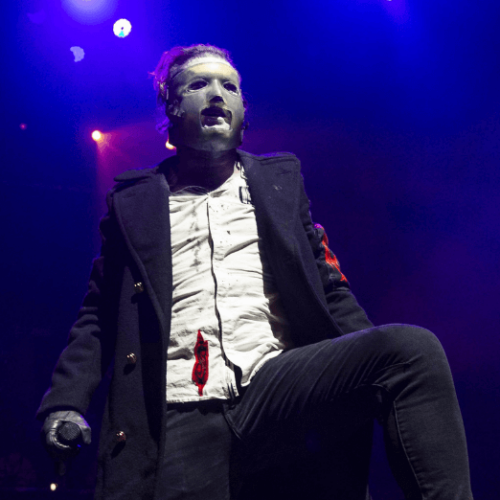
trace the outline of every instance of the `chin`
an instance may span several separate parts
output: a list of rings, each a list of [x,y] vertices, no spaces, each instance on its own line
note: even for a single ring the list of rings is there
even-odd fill
[[[196,150],[215,153],[221,153],[226,151],[230,151],[235,149],[239,146],[237,144],[219,143],[215,141],[210,142],[203,145],[199,145],[193,146],[193,149],[198,149]]]
[[[221,134],[214,130],[213,130],[208,134],[204,134],[204,137],[202,141],[195,141],[191,144],[186,144],[190,147],[194,149],[211,152],[220,152],[233,150],[240,146],[241,142],[239,133],[236,137],[232,132],[230,136],[225,134]]]
[[[221,130],[221,128],[211,127],[204,127],[195,131],[191,130],[170,130],[170,142],[177,147],[184,146],[191,149],[211,153],[220,153],[233,150],[239,147],[242,142],[242,134],[240,130],[230,129]]]

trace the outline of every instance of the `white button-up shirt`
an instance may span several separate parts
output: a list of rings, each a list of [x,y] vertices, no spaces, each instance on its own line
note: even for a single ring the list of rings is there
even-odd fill
[[[167,402],[183,402],[213,399],[228,399],[238,394],[235,367],[241,369],[241,385],[245,387],[264,363],[279,354],[288,344],[288,330],[271,273],[258,235],[254,209],[242,167],[237,163],[233,174],[222,186],[210,192],[198,187],[189,187],[170,195],[170,216],[173,274],[173,299],[170,340],[167,356]]]

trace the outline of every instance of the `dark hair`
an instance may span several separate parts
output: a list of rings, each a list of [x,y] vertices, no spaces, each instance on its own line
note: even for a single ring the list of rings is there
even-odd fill
[[[218,57],[227,61],[236,69],[228,51],[209,44],[195,44],[187,47],[179,46],[173,48],[163,53],[158,64],[153,72],[151,73],[154,79],[154,87],[157,93],[157,103],[162,112],[168,115],[169,108],[174,104],[170,101],[171,93],[171,84],[174,77],[179,73],[181,68],[188,60],[205,55],[212,55]],[[166,131],[170,124],[170,120],[162,116],[161,121],[157,126],[157,130],[162,133]],[[246,98],[242,97],[245,108],[247,108],[247,103]]]

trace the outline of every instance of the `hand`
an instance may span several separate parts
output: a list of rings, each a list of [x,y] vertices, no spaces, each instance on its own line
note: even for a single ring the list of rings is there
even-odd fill
[[[68,410],[66,411],[58,411],[50,413],[45,420],[42,429],[42,437],[44,437],[44,443],[47,450],[51,456],[56,462],[56,469],[60,475],[64,474],[65,470],[64,462],[78,454],[82,443],[88,445],[91,441],[91,428],[82,416],[77,411]]]

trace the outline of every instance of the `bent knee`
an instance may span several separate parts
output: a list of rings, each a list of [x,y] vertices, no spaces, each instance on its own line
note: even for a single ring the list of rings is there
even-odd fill
[[[411,358],[415,356],[427,358],[429,360],[447,360],[441,343],[434,333],[429,330],[418,326],[403,324],[389,324],[371,329],[375,335],[377,342],[385,346],[388,350],[399,352],[406,358]]]

